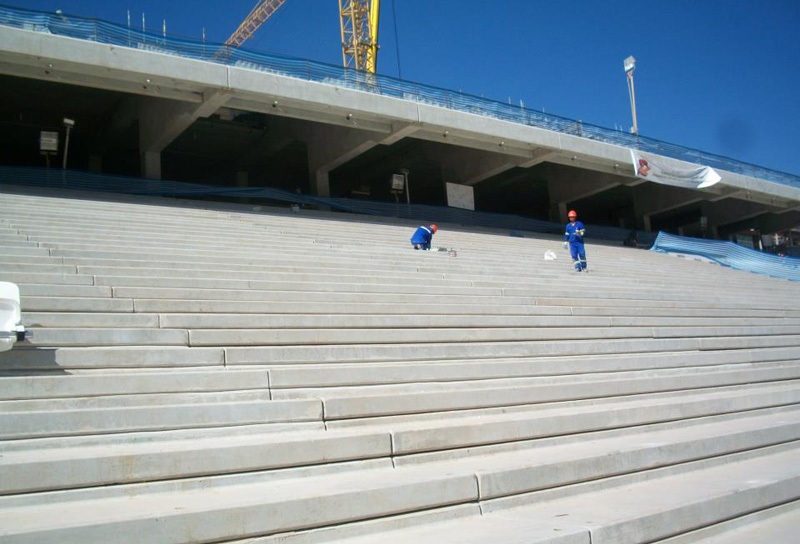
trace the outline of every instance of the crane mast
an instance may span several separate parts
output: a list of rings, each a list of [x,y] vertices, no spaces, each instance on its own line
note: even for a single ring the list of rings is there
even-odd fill
[[[345,68],[351,67],[375,74],[377,66],[378,38],[378,27],[380,0],[339,0],[340,21],[342,40],[343,64]]]

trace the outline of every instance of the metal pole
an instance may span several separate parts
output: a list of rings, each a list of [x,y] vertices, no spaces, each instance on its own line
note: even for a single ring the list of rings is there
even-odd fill
[[[406,193],[407,200],[407,204],[410,204],[410,189],[409,185],[408,176],[410,172],[408,169],[401,169],[401,173],[403,174],[404,178],[404,182]]]
[[[631,134],[638,135],[638,126],[636,110],[635,94],[634,81],[634,71],[632,70],[627,73],[629,95],[630,99],[631,108],[633,125],[631,130]]]
[[[63,158],[62,169],[66,169],[67,163],[68,151],[70,138],[71,126],[67,124],[66,129],[66,134],[64,152]]]

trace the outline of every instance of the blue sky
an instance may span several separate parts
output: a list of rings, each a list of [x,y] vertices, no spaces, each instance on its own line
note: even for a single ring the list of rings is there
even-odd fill
[[[516,104],[609,128],[630,129],[631,113],[622,59],[636,56],[635,84],[639,134],[800,176],[800,1],[796,0],[470,0],[382,0],[378,73]],[[258,0],[0,0],[3,4],[103,19],[125,25],[130,10],[132,25],[140,29],[144,12],[147,29],[160,32],[165,20],[168,35],[201,40],[204,29],[207,41],[224,42],[256,4]],[[342,64],[337,0],[288,0],[244,47],[336,64]]]

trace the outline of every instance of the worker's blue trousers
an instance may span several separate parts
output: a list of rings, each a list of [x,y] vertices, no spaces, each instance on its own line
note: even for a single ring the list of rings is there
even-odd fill
[[[587,266],[584,244],[581,242],[570,242],[569,244],[570,252],[574,265],[576,271],[586,270]]]

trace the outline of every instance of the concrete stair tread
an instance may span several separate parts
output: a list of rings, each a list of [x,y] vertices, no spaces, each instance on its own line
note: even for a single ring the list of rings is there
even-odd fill
[[[160,542],[185,541],[181,527],[191,523],[193,540],[216,539],[229,514],[235,511],[237,519],[247,519],[246,529],[239,537],[299,530],[327,524],[338,524],[434,507],[472,503],[479,499],[474,477],[433,473],[426,467],[405,468],[364,472],[358,474],[330,475],[311,479],[274,481],[266,487],[261,484],[237,485],[178,493],[168,492],[99,500],[53,503],[37,506],[12,508],[0,513],[0,529],[9,540],[18,532],[35,535],[44,543],[55,532],[63,539],[78,529],[85,538],[96,539],[124,528],[138,527],[140,531],[123,531],[128,534],[154,528],[151,518],[158,517]],[[603,490],[602,499],[598,492],[573,495],[528,506],[510,508],[501,501],[486,502],[487,515],[517,517],[549,524],[560,515],[559,524],[589,526],[608,543],[632,530],[646,530],[648,535],[669,536],[682,526],[685,531],[711,519],[708,510],[722,509],[728,516],[747,513],[755,506],[773,506],[778,495],[783,501],[797,498],[800,479],[794,468],[800,454],[796,451],[778,452],[714,467]],[[657,494],[656,500],[642,501],[642,495],[653,494],[655,482],[669,488],[671,492]],[[437,532],[441,540],[442,527],[434,524],[423,529]],[[409,541],[426,541],[406,535],[396,535]],[[774,493],[770,498],[763,498],[767,489]],[[390,543],[395,535],[382,534]],[[616,497],[614,503],[605,502],[610,495]],[[672,525],[667,529],[666,517],[671,517]],[[118,542],[135,541],[123,536]],[[124,501],[125,509],[119,509],[118,501]],[[751,499],[744,504],[741,493]],[[675,526],[676,516],[683,519]],[[68,519],[68,524],[55,520]]]
[[[800,500],[789,503],[724,522],[680,536],[659,541],[659,544],[749,544],[756,542],[763,542],[786,543],[793,542],[797,537],[797,529],[800,524]]]
[[[125,406],[72,409],[53,412],[48,410],[0,413],[0,439],[13,439],[88,434],[116,433],[125,431],[154,431],[173,428],[195,428],[270,423],[307,422],[322,421],[322,408],[320,402],[312,400],[282,400],[260,401],[239,401],[180,404],[174,401],[170,404]]]
[[[256,369],[225,370],[221,369],[212,370],[190,369],[184,370],[179,373],[165,370],[142,371],[137,368],[127,372],[117,371],[112,373],[104,369],[96,372],[56,375],[16,375],[12,374],[0,377],[4,386],[0,393],[0,400],[4,401],[17,399],[26,400],[67,398],[166,393],[187,393],[207,391],[221,391],[263,389],[269,389],[269,371]]]
[[[590,275],[569,275],[569,258],[544,263],[542,251],[560,246],[560,235],[509,236],[507,231],[442,224],[436,241],[459,252],[413,252],[407,242],[415,221],[224,204],[40,190],[1,190],[5,201],[0,220],[0,277],[20,283],[25,324],[35,336],[0,355],[0,469],[6,476],[0,498],[0,540],[11,542],[141,542],[221,542],[307,544],[327,542],[531,542],[615,544],[709,537],[698,529],[799,500],[800,397],[799,285],[695,261],[590,242]]]
[[[443,391],[425,391],[386,395],[331,396],[324,398],[326,416],[329,420],[430,412],[441,412],[483,407],[524,405],[601,397],[613,397],[658,392],[675,391],[746,384],[762,381],[796,380],[800,371],[795,365],[778,365],[771,377],[761,369],[706,372],[702,371],[693,372],[691,383],[687,383],[686,376],[676,372],[675,376],[651,377],[644,375],[638,377],[580,381],[575,380],[539,385],[511,385],[504,387],[476,387],[470,382],[466,388]]]
[[[140,392],[125,394],[85,396],[80,397],[14,400],[7,400],[0,403],[0,413],[46,411],[94,410],[104,408],[132,408],[150,406],[171,406],[185,404],[216,404],[232,402],[267,402],[271,400],[268,386],[261,389],[238,391],[234,390],[218,391],[204,391],[152,393]]]
[[[566,357],[489,358],[480,360],[419,361],[382,362],[367,364],[349,363],[289,365],[271,366],[269,371],[273,389],[288,389],[300,387],[322,387],[424,382],[444,382],[516,377],[561,375],[582,373],[588,368],[597,373],[646,369],[699,367],[723,364],[753,363],[791,361],[799,355],[800,348],[785,347],[756,349],[734,353],[727,351],[703,351],[692,353],[664,351],[656,354],[648,353],[617,354],[610,356],[599,356],[595,355]]]
[[[393,531],[390,527],[359,536],[337,538],[335,529],[308,541],[335,544],[399,543],[482,542],[490,541],[546,544],[618,544],[622,542],[652,542],[713,523],[717,520],[746,514],[753,509],[773,506],[775,500],[785,501],[798,496],[798,476],[790,465],[798,460],[798,452],[780,452],[773,455],[739,461],[719,466],[606,489],[601,492],[590,492],[552,500],[537,500],[535,505],[512,508],[486,502],[482,516],[431,523]],[[779,498],[768,498],[767,489],[772,489]],[[296,541],[287,535],[287,544]],[[302,535],[298,535],[297,542],[302,542]]]
[[[500,388],[548,387],[562,385],[617,383],[636,380],[659,379],[668,379],[675,376],[697,378],[694,386],[703,387],[703,376],[734,375],[738,373],[757,374],[762,381],[800,378],[800,371],[793,360],[779,361],[701,366],[635,369],[611,371],[604,371],[593,368],[577,373],[569,373],[555,369],[550,373],[543,375],[494,377],[483,379],[435,381],[428,382],[419,379],[407,384],[347,384],[336,387],[305,387],[301,386],[274,391],[275,398],[320,398],[327,399],[351,397],[363,397],[412,395],[439,392],[446,393],[469,391],[475,394]],[[726,383],[723,379],[716,384]]]
[[[234,437],[223,444],[213,438],[138,444],[104,445],[4,453],[1,465],[10,471],[5,491],[32,491],[38,486],[51,489],[174,478],[184,478],[237,471],[266,470],[348,460],[364,460],[392,455],[389,435],[385,433],[345,431],[282,433]],[[800,427],[795,410],[748,416],[737,420],[702,420],[690,425],[661,429],[657,426],[643,429],[634,436],[629,433],[558,445],[546,444],[509,452],[475,454],[461,458],[434,461],[431,466],[441,466],[441,472],[475,474],[479,481],[482,500],[523,493],[608,476],[686,462],[800,439]],[[51,476],[49,482],[40,476],[45,466]]]
[[[404,358],[409,361],[440,359],[485,359],[489,358],[578,356],[594,354],[611,354],[652,353],[666,350],[693,352],[704,350],[778,348],[800,346],[800,336],[762,336],[701,338],[661,338],[572,340],[568,342],[533,341],[477,342],[439,343],[373,344],[368,351],[357,345],[247,346],[234,346],[226,348],[227,364],[236,365],[263,364],[268,361],[279,360],[286,364],[325,362],[379,362],[394,361]]]
[[[221,539],[230,529],[225,521],[230,513],[241,519],[247,519],[247,528],[239,536],[273,533],[310,527],[330,523],[340,523],[389,514],[474,501],[477,497],[477,489],[472,476],[451,476],[430,474],[427,470],[416,468],[411,470],[395,470],[365,471],[356,474],[330,475],[300,481],[288,480],[259,484],[236,485],[208,490],[156,493],[135,497],[105,498],[101,500],[53,503],[34,507],[11,508],[0,512],[0,535],[10,543],[20,534],[41,542],[62,542],[77,531],[90,542],[111,539],[117,542],[138,542],[143,530],[162,542],[186,542],[182,526],[188,521],[192,526],[192,541]]]

